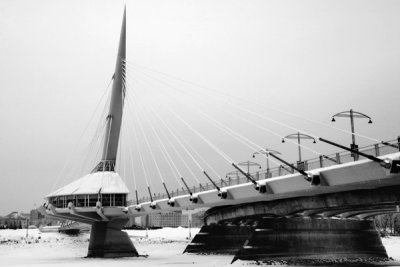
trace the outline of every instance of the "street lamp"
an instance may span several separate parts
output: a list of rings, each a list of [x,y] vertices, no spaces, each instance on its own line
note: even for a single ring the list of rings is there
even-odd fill
[[[358,151],[358,144],[357,146],[355,142],[354,125],[354,118],[366,118],[368,119],[368,123],[371,124],[372,122],[371,117],[370,117],[365,114],[359,112],[353,111],[351,108],[350,111],[344,111],[336,114],[332,116],[332,122],[336,122],[335,117],[349,117],[350,119],[351,127],[352,139],[352,143],[350,146],[351,149]],[[351,157],[355,158],[354,159],[354,161],[358,160],[358,154],[354,153],[351,153]]]
[[[317,143],[316,142],[315,138],[309,135],[298,132],[299,133],[291,134],[286,136],[282,139],[282,143],[285,143],[285,138],[288,139],[297,139],[298,146],[299,160],[297,163],[299,169],[303,169],[304,167],[301,157],[301,151],[300,140],[303,139],[309,139],[313,140],[313,143]]]
[[[260,150],[256,152],[253,153],[252,157],[255,158],[255,155],[258,154],[265,154],[266,156],[266,166],[267,170],[266,174],[266,178],[270,178],[271,176],[269,164],[269,154],[281,154],[280,152],[266,148],[265,150]]]
[[[258,166],[259,168],[260,169],[261,169],[261,165],[255,162],[250,161],[247,161],[243,162],[237,164],[240,166],[247,166],[247,174],[250,174],[250,166]]]
[[[258,166],[260,170],[262,168],[261,165],[255,162],[250,161],[246,161],[244,162],[238,163],[239,166],[247,166],[247,174],[250,174],[250,167],[253,166]],[[248,180],[249,182],[249,179]]]

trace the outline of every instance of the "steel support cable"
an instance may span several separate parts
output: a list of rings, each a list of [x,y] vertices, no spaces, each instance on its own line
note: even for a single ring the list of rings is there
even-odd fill
[[[107,108],[109,105],[110,100],[111,102],[111,93],[109,93],[107,99],[103,108],[102,112],[100,113],[99,120],[97,123],[97,127],[90,143],[87,148],[84,149],[84,151],[88,150],[85,157],[82,161],[81,173],[79,174],[85,173],[84,170],[86,166],[84,165],[89,164],[90,164],[89,169],[91,172],[93,168],[93,164],[95,166],[99,163],[97,162],[91,162],[90,156],[93,152],[95,148],[97,138],[98,138],[105,129],[104,129],[107,124],[107,118],[106,120],[103,119],[107,117],[108,110],[107,112]],[[98,109],[99,105],[103,100],[105,95],[109,89],[110,83],[109,83],[106,90],[103,94],[100,101],[97,104],[95,111]],[[94,157],[94,161],[97,160],[97,157]],[[94,114],[92,114],[92,118],[94,118]],[[104,124],[102,121],[104,120]]]
[[[140,130],[144,139],[146,145],[149,151],[155,166],[157,171],[159,175],[159,177],[162,183],[164,183],[164,180],[161,172],[154,155],[148,140],[144,130],[143,127],[142,122],[139,120],[137,120],[139,127]]]
[[[123,124],[121,124],[121,128],[119,140],[118,145],[118,155],[117,153],[118,158],[116,159],[115,168],[116,170],[118,166],[118,169],[125,184],[126,182],[126,165],[124,161],[123,163],[123,158],[124,160],[126,159],[122,157],[123,153],[123,151],[122,151],[124,147],[123,145],[124,137],[124,128]]]
[[[191,159],[199,169],[202,173],[204,170],[204,169],[201,165],[195,158],[192,154],[186,147],[187,146],[193,151],[196,151],[191,147],[189,147],[185,140],[181,137],[178,136],[178,133],[173,131],[165,122],[157,112],[153,110],[153,112],[156,116],[161,122],[164,126],[174,138],[183,149],[186,153]],[[197,181],[196,182],[200,184],[200,181],[192,171],[191,172],[192,176],[193,174],[193,179]]]
[[[147,187],[149,187],[149,181],[148,176],[144,163],[140,147],[140,145],[137,134],[135,130],[133,130],[133,134],[136,144],[137,147],[139,148],[138,151],[139,158],[142,166],[143,172],[145,179]],[[129,111],[130,109],[130,107],[128,102],[127,101],[126,105],[128,108]]]
[[[163,136],[164,140],[167,140],[167,142],[169,145],[174,151],[180,160],[184,165],[185,167],[198,183],[200,183],[200,182],[196,177],[196,176],[193,171],[189,166],[185,160],[184,160],[182,155],[177,150],[173,144],[172,143],[170,139],[161,131],[162,132],[158,132]],[[178,173],[182,179],[183,175],[180,173]]]
[[[253,122],[247,120],[242,117],[238,116],[236,116],[247,122],[253,125],[258,128],[268,132],[280,138],[282,138],[282,136],[276,133],[275,132],[268,129]],[[309,151],[318,155],[323,155],[317,151],[310,148],[302,144],[296,143],[296,142],[289,139],[287,139],[288,142],[293,144],[297,146],[299,146]],[[318,137],[315,137],[315,139],[318,139]],[[260,116],[262,116],[261,114]]]
[[[128,141],[128,152],[130,156],[131,160],[130,163],[131,161],[132,172],[132,176],[134,184],[135,191],[137,192],[137,184],[135,176],[135,170],[133,162],[133,155],[131,145],[132,145],[131,140],[131,139],[127,137],[130,136],[129,131],[129,127],[125,127],[124,126],[125,131]],[[124,116],[125,120],[124,121],[126,125],[127,126],[128,126],[129,121],[126,116]],[[123,76],[125,80],[125,71]],[[129,98],[125,97],[126,100],[125,101],[129,100],[127,99]],[[127,94],[125,91],[125,96],[127,96]],[[129,93],[129,90],[128,91]]]
[[[192,149],[203,162],[216,176],[220,176],[219,175],[211,165],[207,163],[207,161],[192,148]],[[203,173],[204,171],[204,170],[201,166],[200,169],[201,169]],[[128,78],[132,78],[133,79],[129,74],[128,73]],[[151,86],[149,86],[147,87],[151,89]],[[184,140],[182,137],[180,138]],[[188,144],[187,142],[184,143]],[[149,107],[151,107],[150,105]]]
[[[225,153],[205,137],[199,132],[195,129],[180,116],[173,111],[172,110],[168,110],[184,124],[198,136],[206,143],[226,161],[231,164],[234,163],[234,160],[233,160]]]
[[[297,128],[291,126],[268,117],[261,115],[260,114],[247,109],[245,109],[237,105],[233,104],[227,100],[223,99],[225,102],[236,108],[261,118],[272,122],[279,125],[290,129],[296,131],[304,133],[312,136],[316,139],[318,139],[319,138],[314,135],[310,134]],[[157,80],[161,83],[166,85],[171,88],[178,91],[182,91],[181,90],[177,88],[172,86],[164,81],[163,81],[156,77],[152,77],[145,73],[141,73],[144,75],[153,79]],[[204,96],[205,99],[209,99],[214,97],[215,96],[209,97]],[[185,94],[190,93],[195,94],[191,92],[185,91]],[[197,94],[202,97],[204,97],[200,94]],[[281,139],[282,137],[283,136],[279,135]]]
[[[124,182],[127,183],[126,176],[127,175],[126,168],[126,164],[123,160],[123,159],[125,160],[126,159],[121,156],[124,154],[122,150],[123,150],[125,146],[123,146],[125,125],[121,122],[121,129],[119,141],[118,146],[119,158],[120,159],[116,161],[116,165],[117,163],[119,164],[118,167],[122,169],[123,173],[123,175],[121,175]],[[122,96],[121,94],[122,102],[122,107],[124,104],[126,88],[126,85],[127,87],[126,81],[124,78],[124,71],[122,71],[122,82],[123,80],[122,87]],[[126,121],[126,117],[124,115],[122,118],[123,121]]]
[[[280,138],[282,138],[282,135],[279,134],[266,128],[247,120],[239,116],[237,116],[246,122],[251,124],[257,127],[274,135]],[[318,155],[323,155],[317,151],[310,148],[304,145],[296,143],[296,142],[289,139],[287,141],[291,143],[301,147],[314,153]],[[179,92],[180,90],[162,81],[159,82],[161,82],[169,87],[178,91]],[[261,115],[253,112],[252,116],[253,115],[261,116],[261,118],[269,119]],[[245,109],[240,108],[238,108],[243,110],[249,112],[252,112]],[[272,120],[279,124],[286,125],[284,124],[283,124],[274,120]],[[229,102],[228,103],[230,104],[235,107],[237,106]],[[299,131],[298,129],[291,127],[295,130]],[[318,139],[318,137],[315,137],[315,139]],[[292,126],[287,126],[290,127]]]
[[[255,182],[254,178],[242,171],[240,172],[244,175],[251,181],[256,185],[257,185],[257,182]],[[252,147],[248,145],[240,140],[239,141],[252,148]],[[236,168],[238,168],[238,166],[234,164],[231,164]],[[280,164],[279,164],[274,161],[273,162],[280,166]],[[236,139],[239,139],[234,137],[236,136],[232,136]],[[260,147],[258,148],[262,149],[264,148]],[[215,187],[219,189],[215,184]],[[209,117],[211,120],[213,119]],[[233,133],[235,133],[234,130]],[[264,156],[267,157],[267,155]],[[317,153],[319,154],[318,151]],[[289,166],[291,166],[290,164]],[[263,190],[265,190],[264,188]],[[207,176],[208,178],[208,175]]]
[[[175,116],[179,119],[190,129],[194,132],[215,151],[223,158],[235,168],[250,180],[253,184],[258,186],[259,185],[257,181],[249,174],[244,171],[239,165],[235,163],[235,161],[231,159],[228,155],[221,150],[206,138],[202,135],[189,124],[182,118],[177,114],[174,111],[170,110]],[[204,173],[217,190],[220,192],[220,189],[216,184],[209,176],[204,170]],[[226,193],[225,196],[226,198]]]
[[[107,120],[103,119],[107,117],[107,106],[109,106],[109,103],[111,98],[111,94],[109,94],[109,95],[106,102],[102,112],[99,118],[100,118],[97,129],[96,129],[94,137],[93,137],[91,142],[90,142],[88,151],[83,162],[81,170],[81,173],[84,173],[85,164],[88,162],[90,164],[89,169],[90,167],[89,171],[92,171],[93,167],[94,166],[98,164],[97,159],[98,161],[97,155],[96,153],[93,159],[90,158],[97,144],[98,138],[103,132],[105,129],[106,124],[107,126]],[[102,124],[102,120],[105,120],[104,121]],[[101,145],[100,143],[99,146]]]
[[[99,140],[100,138],[104,138],[105,130],[107,124],[107,120],[104,120],[104,122],[101,127],[99,127],[96,131],[95,135],[90,144],[86,154],[85,157],[84,161],[85,163],[81,165],[80,173],[85,173],[86,162],[90,163],[90,168],[89,172],[93,169],[93,165],[95,165],[99,162],[95,162],[98,160],[97,156],[97,152],[100,148],[101,144],[101,141],[99,144]],[[93,154],[95,147],[97,147],[96,152],[93,156]]]
[[[110,81],[103,92],[92,113],[83,131],[74,147],[72,151],[65,162],[65,163],[58,175],[51,188],[51,191],[55,191],[54,190],[63,175],[63,173],[69,164],[71,163],[73,155],[75,155],[78,147],[81,142],[83,137],[86,133],[89,127],[91,121],[93,120],[98,108],[103,100],[106,94],[113,79],[110,80]],[[95,132],[95,136],[99,129],[101,124],[98,121],[98,126]],[[91,142],[90,144],[92,144],[95,137],[93,137]],[[84,160],[85,161],[87,160],[87,156]],[[89,145],[89,149],[91,149],[91,146]]]
[[[257,150],[259,149],[264,150],[264,148],[260,146],[253,142],[249,139],[240,134],[229,127],[220,122],[203,112],[197,107],[194,109],[204,118],[211,121],[220,129],[237,140],[244,145],[253,150]],[[272,159],[270,159],[272,162],[279,166],[281,164]],[[182,102],[188,106],[185,102],[185,101],[181,100],[181,104]],[[267,154],[263,156],[267,157]]]
[[[240,167],[236,165],[232,159],[230,159],[228,155],[222,151],[207,139],[203,136],[196,130],[194,128],[181,118],[181,117],[171,110],[170,111],[177,117],[188,127],[193,131],[200,137],[213,149],[221,156],[230,163],[237,169],[243,173],[246,177],[256,185],[257,185],[257,183],[254,178],[244,172]],[[210,181],[219,192],[220,190],[220,189],[207,173],[204,170],[203,172]]]
[[[170,146],[174,151],[179,158],[182,163],[183,163],[185,167],[189,172],[192,177],[194,177],[198,183],[200,183],[193,171],[184,159],[182,155],[177,150],[170,140],[161,132],[161,133],[165,140],[167,140],[167,141]],[[181,178],[183,177],[182,175]]]
[[[267,120],[284,127],[295,131],[304,133],[312,136],[316,139],[318,139],[319,138],[314,135],[310,134],[297,128],[291,126],[268,117],[266,117],[250,110],[246,109],[243,108],[230,102],[226,99],[221,98],[221,99],[235,108],[246,112],[259,117],[263,119]],[[164,81],[161,80],[156,77],[152,77],[145,73],[142,73],[145,75],[154,79],[158,80],[162,83],[176,90],[181,91],[181,90],[177,88],[172,86]],[[200,92],[197,95],[198,96],[204,97],[204,99],[209,99],[216,96],[214,96],[210,97],[210,94],[207,98],[207,96],[202,96]],[[184,93],[191,93],[195,96],[196,94],[189,91]],[[279,135],[280,139],[281,138],[283,136]]]
[[[159,175],[160,181],[161,179],[162,184],[165,189],[169,199],[170,199],[170,195],[165,184],[163,177],[154,155],[143,128],[143,126],[140,120],[137,120],[138,124],[144,138],[146,144],[151,156],[154,163],[156,167],[156,169]],[[150,196],[151,202],[153,202],[153,199],[150,187],[148,187],[149,194]],[[156,207],[151,204],[150,206],[153,208],[155,208]],[[127,102],[127,106],[129,107],[129,102]]]
[[[137,181],[135,173],[135,169],[133,161],[133,155],[131,146],[133,145],[130,138],[128,138],[128,151],[130,155],[131,159],[132,175],[135,191],[136,205],[139,205],[138,189],[137,185]],[[150,186],[148,180],[147,174],[142,157],[141,153],[136,134],[136,133],[133,129],[133,132],[134,138],[137,144],[139,149],[138,150],[139,157],[142,167],[143,173],[145,178],[146,184],[149,189]],[[125,119],[125,123],[127,127],[125,127],[127,133],[129,133],[129,128],[132,128],[128,119]],[[127,136],[131,136],[132,135],[128,134]],[[126,98],[126,101],[128,101],[128,98]],[[125,118],[127,118],[126,115]]]
[[[237,140],[244,145],[253,150],[263,150],[266,149],[262,147],[253,142],[249,139],[240,134],[229,127],[216,120],[210,116],[203,112],[198,109],[197,110],[198,113],[202,114],[203,118],[210,120],[220,129]],[[270,159],[272,162],[279,166],[280,164],[274,160]],[[263,156],[267,157],[264,153]]]
[[[178,143],[184,150],[201,171],[203,173],[204,169],[201,165],[194,157],[192,154],[186,147],[187,146],[204,162],[208,165],[206,161],[202,158],[200,154],[196,152],[196,151],[179,133],[172,130],[166,123],[158,113],[149,105],[150,106],[148,106],[168,131],[174,138]],[[194,176],[192,177],[200,184],[200,181]],[[185,144],[182,143],[184,142]]]
[[[131,140],[128,136],[130,136],[129,132],[127,127],[125,127],[125,132],[126,132],[125,136],[127,136],[128,143],[128,152],[131,159],[130,161],[131,163],[132,172],[132,176],[134,184],[134,188],[136,192],[137,190],[137,183],[135,175],[135,169],[133,161],[134,160],[132,150],[132,145]],[[126,123],[128,123],[128,120],[126,120]]]
[[[124,166],[125,164],[127,168],[129,164],[129,162],[131,163],[132,171],[132,175],[134,186],[135,192],[137,189],[136,184],[136,180],[134,176],[133,158],[132,156],[130,144],[130,138],[128,138],[129,134],[127,130],[127,120],[125,116],[124,122],[122,124],[122,136],[121,141],[125,141],[123,142],[127,144],[123,147],[125,148],[125,153],[123,153],[123,155],[126,154],[125,158],[124,159]],[[126,176],[128,176],[128,172],[126,172]],[[128,182],[128,178],[126,178],[127,180]]]
[[[199,88],[222,95],[225,97],[229,97],[238,101],[243,102],[247,102],[248,104],[260,106],[264,109],[266,109],[274,111],[290,116],[321,125],[348,134],[352,134],[352,132],[331,125],[326,123],[321,122],[304,117],[288,112],[258,103],[257,101],[242,99],[230,94],[217,91],[217,90],[213,89],[193,83],[165,73],[134,63],[126,61],[130,66],[134,68],[135,67],[142,71],[141,69],[143,68],[158,74],[165,76],[170,79],[174,79],[192,86]],[[370,140],[376,142],[380,142],[384,144],[384,142],[379,140],[362,134],[354,133],[356,136]],[[204,93],[204,91],[201,92]]]
[[[109,129],[107,141],[106,145],[105,156],[107,155],[108,151],[109,144],[110,134],[112,126],[112,122],[113,120],[112,116],[109,116],[108,119],[110,126],[109,124]],[[104,158],[103,167],[103,172],[104,172],[106,161]]]
[[[274,123],[290,129],[295,131],[302,132],[306,134],[310,135],[317,139],[319,139],[314,135],[310,134],[297,128],[293,127],[289,125],[278,121],[271,118],[266,117],[259,114],[255,112],[249,111],[251,110],[244,109],[239,106],[232,104],[225,99],[227,98],[220,98],[222,99],[233,106],[234,107],[239,109],[243,111],[250,112],[252,113],[252,115],[260,116],[262,118],[266,120],[268,120]],[[152,76],[154,77],[151,78],[159,80],[160,82],[169,85],[164,81],[163,81],[157,77]],[[142,73],[145,75],[149,77],[149,76],[152,77],[147,73]],[[209,96],[207,97],[205,96],[206,100],[207,99],[211,98]],[[180,90],[174,87],[173,88],[173,89],[178,90]],[[199,93],[197,94],[201,96],[201,93]],[[212,95],[212,97],[215,97],[215,95]],[[168,86],[172,87],[171,85]]]
[[[259,125],[245,119],[245,118],[239,116],[235,116],[238,117],[244,121],[253,125],[276,136],[280,138],[283,138],[283,136],[277,133]],[[323,155],[317,151],[310,148],[302,144],[299,144],[289,139],[287,141],[297,146],[299,146],[314,153],[318,155]],[[268,120],[270,119],[268,118],[267,118],[257,113],[252,112],[249,110],[248,110],[238,107],[235,105],[229,102],[226,103],[228,103],[235,107],[240,109],[244,111],[251,112],[252,114]],[[166,85],[168,86],[179,91],[179,90],[175,88],[170,85]],[[274,120],[276,123],[281,124],[280,122]],[[292,129],[299,131],[299,129],[295,128]],[[315,140],[319,138],[315,136]],[[218,108],[221,110],[224,110],[222,109]],[[283,126],[285,124],[281,125]],[[303,133],[305,133],[304,130]]]
[[[142,133],[144,137],[149,150],[157,169],[164,188],[168,196],[168,199],[172,198],[171,197],[167,188],[156,161],[148,142],[147,139],[146,135],[144,133],[141,122],[137,119],[136,119],[141,129]],[[149,194],[151,202],[153,203],[153,198],[150,187],[148,184],[148,180],[147,183],[147,187]],[[139,200],[137,190],[135,190],[136,200],[137,204],[139,204]],[[128,100],[130,98],[127,98],[127,106],[129,110],[133,113],[130,109],[130,106]],[[154,209],[156,206],[152,204],[149,206]],[[141,160],[142,164],[142,165],[144,169],[144,164],[142,158]],[[134,102],[138,103],[140,102],[136,101]],[[165,157],[164,153],[163,156]],[[151,184],[151,179],[150,182]]]
[[[122,140],[124,136],[123,135],[123,129],[121,129],[120,134],[117,151],[118,152],[116,158],[115,168],[116,172],[120,174],[120,176],[126,184],[125,177],[125,165],[122,161],[121,155],[122,151]]]
[[[148,107],[149,107],[156,116],[166,128],[175,139],[178,143],[185,151],[191,158],[193,161],[199,168],[202,172],[204,170],[201,166],[200,164],[186,148],[185,145],[184,146],[178,137],[177,138],[176,131],[174,134],[174,132],[166,123],[158,113],[149,105]],[[197,178],[195,179],[199,182],[197,179]]]
[[[157,136],[157,137],[161,145],[163,146],[165,153],[163,153],[163,156],[166,157],[166,159],[173,173],[174,173],[174,171],[171,166],[170,161],[173,165],[173,168],[174,166],[176,172],[180,177],[185,184],[183,185],[187,186],[183,179],[183,177],[179,170],[176,166],[164,145],[163,144],[160,138],[152,124],[150,125]],[[181,187],[182,185],[181,181],[177,178],[175,177],[178,183],[178,187],[180,183]],[[142,113],[146,116],[147,120],[151,122],[148,118],[148,117],[143,111]],[[177,150],[173,147],[175,150],[175,151]],[[142,106],[143,108],[143,105],[139,105]],[[164,187],[166,188],[165,184]],[[180,156],[179,153],[178,156]],[[184,164],[186,164],[185,161]],[[188,189],[189,191],[191,190],[189,189]],[[135,97],[134,95],[133,97]],[[165,156],[167,155],[167,157]],[[165,154],[166,152],[166,155]],[[168,195],[168,192],[167,193]]]
[[[162,141],[159,135],[155,129],[151,121],[147,115],[143,110],[144,110],[143,105],[137,101],[136,102],[137,104],[143,108],[139,108],[139,112],[141,112],[150,126],[156,138],[159,143],[161,148],[161,152],[162,152],[164,157],[167,161],[168,164],[172,171],[173,174],[174,172],[174,170],[179,177],[183,177],[182,176],[179,170],[175,164],[167,150]],[[175,177],[178,184],[183,185],[181,181],[177,178]],[[172,167],[171,165],[172,162]]]

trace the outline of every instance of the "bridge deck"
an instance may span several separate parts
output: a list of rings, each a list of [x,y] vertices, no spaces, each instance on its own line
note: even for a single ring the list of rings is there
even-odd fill
[[[304,196],[309,196],[360,189],[367,189],[378,188],[393,185],[400,185],[400,177],[399,173],[392,173],[375,162],[366,159],[353,162],[316,169],[307,172],[320,175],[321,179],[321,185],[317,186],[313,186],[300,174],[292,174],[274,178],[259,180],[259,184],[266,185],[267,189],[267,193],[261,193],[255,190],[254,184],[250,182],[238,185],[226,186],[221,189],[227,192],[227,199],[221,199],[218,195],[216,189],[196,193],[192,196],[198,198],[198,203],[191,202],[189,194],[170,198],[175,203],[174,207],[169,206],[167,198],[140,204],[140,211],[137,210],[137,205],[132,205],[127,208],[130,216],[138,216],[150,213],[166,212],[203,207],[211,207],[263,201],[269,201],[279,199],[285,199]],[[383,159],[396,160],[400,160],[400,152],[379,157]],[[155,205],[155,209],[150,207],[151,204]]]

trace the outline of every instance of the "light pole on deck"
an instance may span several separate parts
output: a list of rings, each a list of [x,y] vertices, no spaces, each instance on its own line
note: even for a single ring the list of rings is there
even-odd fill
[[[301,156],[301,139],[308,139],[313,140],[313,143],[317,143],[316,142],[315,138],[309,135],[298,132],[299,133],[291,134],[286,136],[282,139],[282,143],[285,143],[285,139],[296,139],[298,144],[299,161],[297,163],[299,169],[304,169],[304,167]]]
[[[249,161],[244,161],[246,162],[241,162],[237,164],[240,166],[247,166],[247,174],[250,175],[250,167],[254,166],[259,167],[260,170],[262,168],[261,165],[255,162]],[[249,181],[249,179],[246,180]]]
[[[357,151],[358,149],[358,145],[356,145],[355,139],[354,122],[354,118],[365,118],[369,119],[368,122],[370,125],[372,122],[371,117],[368,116],[368,115],[355,111],[352,109],[348,110],[350,111],[345,111],[337,113],[332,116],[332,122],[336,122],[335,117],[346,117],[350,118],[351,129],[352,137],[352,143],[350,144],[350,148]],[[355,153],[351,153],[351,157],[355,158],[354,159],[354,161],[357,161],[359,156]]]
[[[280,152],[266,148],[265,150],[260,150],[256,152],[253,153],[252,157],[255,158],[255,155],[258,154],[265,154],[266,156],[266,169],[267,173],[266,174],[267,178],[270,178],[270,173],[269,158],[269,154],[281,154]]]
[[[261,165],[255,162],[249,161],[244,161],[246,162],[241,162],[237,164],[240,166],[247,166],[247,174],[250,174],[250,167],[252,166],[256,166],[260,168],[258,169],[261,169]]]

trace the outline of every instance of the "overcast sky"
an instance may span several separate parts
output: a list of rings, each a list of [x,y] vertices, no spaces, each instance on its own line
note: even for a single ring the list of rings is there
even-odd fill
[[[129,97],[132,118],[124,130],[123,147],[131,145],[132,150],[123,149],[125,164],[133,161],[139,190],[145,189],[138,159],[138,150],[142,149],[147,158],[148,169],[152,166],[143,142],[138,146],[132,140],[135,118],[142,121],[147,133],[146,120],[137,102],[162,110],[172,105],[196,128],[204,133],[237,162],[249,160],[252,151],[229,139],[199,119],[195,111],[174,100],[173,92],[162,81],[162,73],[247,100],[251,99],[260,103],[324,123],[330,123],[332,114],[352,108],[373,117],[372,126],[365,120],[356,120],[356,131],[379,140],[395,139],[400,133],[399,115],[400,61],[400,1],[325,1],[185,0],[154,0],[138,1],[127,1],[127,55],[131,84],[128,89],[134,91]],[[93,112],[100,116],[104,103],[100,99],[113,73],[118,44],[124,1],[44,1],[0,0],[0,130],[0,216],[13,211],[25,211],[43,203],[43,197],[56,187],[76,179],[88,171],[81,166],[83,155],[94,134],[95,125],[90,118]],[[240,116],[241,112],[232,108],[210,92],[209,100],[198,98],[190,93],[182,97],[184,102],[205,110],[212,116],[224,122],[262,146],[266,145],[282,152],[285,158],[292,161],[297,160],[297,148],[288,144],[281,145],[279,138],[267,135],[231,116],[222,114],[221,107],[229,113]],[[351,139],[349,135],[260,108],[253,107],[255,111],[305,131],[348,145]],[[188,138],[222,176],[233,169],[200,140],[190,137],[188,130],[164,113],[167,121]],[[282,135],[292,134],[292,130],[254,120]],[[319,144],[309,146],[325,155],[338,150]],[[208,91],[191,86],[184,88],[176,79],[173,85],[195,93]],[[349,120],[342,118],[337,120],[334,126],[349,130]],[[133,188],[132,174],[124,170],[129,189]],[[73,159],[68,172],[61,170],[72,154]],[[360,146],[372,144],[371,140],[356,138]],[[82,138],[80,137],[89,121],[91,125]],[[305,159],[317,156],[304,151]],[[167,168],[161,157],[159,166]],[[157,75],[146,68],[158,71]],[[101,108],[95,109],[100,100]]]

